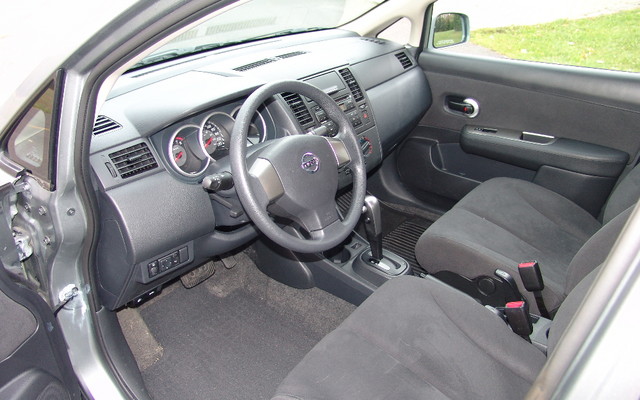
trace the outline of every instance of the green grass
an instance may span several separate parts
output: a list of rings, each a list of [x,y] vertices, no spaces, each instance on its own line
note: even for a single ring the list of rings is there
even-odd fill
[[[471,42],[490,49],[507,57],[515,59],[627,71],[640,72],[640,9],[636,9],[603,16],[573,20],[560,20],[549,23],[529,26],[513,26],[501,28],[491,28],[475,30],[471,34]]]
[[[434,39],[433,43],[435,48],[445,47],[454,44],[462,42],[462,32],[460,31],[450,30],[448,31],[435,32]]]

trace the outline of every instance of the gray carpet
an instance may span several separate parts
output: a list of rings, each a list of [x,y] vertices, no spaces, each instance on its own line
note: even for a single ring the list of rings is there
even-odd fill
[[[155,299],[137,309],[161,350],[155,352],[157,359],[154,363],[138,361],[147,387],[155,399],[269,399],[279,383],[310,349],[327,333],[334,329],[356,307],[319,290],[297,290],[278,283],[260,273],[245,252],[236,256],[238,264],[228,271],[221,263],[216,263],[216,273],[208,280],[192,289],[185,289],[178,283],[171,286]],[[150,349],[134,348],[136,341],[128,340],[137,359],[143,357]],[[136,336],[136,332],[124,332],[128,338]]]

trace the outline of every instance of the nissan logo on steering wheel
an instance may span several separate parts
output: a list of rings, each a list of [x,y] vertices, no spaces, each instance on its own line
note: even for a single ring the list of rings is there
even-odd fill
[[[312,174],[318,171],[320,162],[319,158],[314,154],[310,152],[306,152],[302,157],[301,162],[301,168],[307,172]]]

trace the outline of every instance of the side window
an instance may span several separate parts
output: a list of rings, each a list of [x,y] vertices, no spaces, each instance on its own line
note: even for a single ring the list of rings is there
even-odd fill
[[[468,16],[470,27],[469,42],[437,50],[483,56],[596,68],[634,72],[640,72],[640,47],[637,42],[640,35],[640,3],[634,1],[614,0],[604,2],[569,0],[561,2],[533,2],[524,0],[471,2],[464,0],[439,0],[434,4],[432,26],[436,21],[437,16],[444,13],[461,13]],[[430,43],[432,49],[442,47]]]
[[[398,43],[405,44],[409,42],[410,38],[412,25],[410,19],[403,17],[392,24],[386,28],[377,35],[378,38],[390,40],[394,41]]]
[[[54,110],[56,106],[55,86],[52,80],[49,85],[42,91],[20,119],[11,133],[6,146],[10,158],[28,170],[36,177],[49,186],[53,185],[53,152],[54,148],[52,135]]]

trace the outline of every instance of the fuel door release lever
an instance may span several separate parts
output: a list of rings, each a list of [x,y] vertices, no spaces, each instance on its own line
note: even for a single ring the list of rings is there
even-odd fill
[[[447,96],[445,100],[445,106],[448,111],[454,114],[463,115],[469,118],[473,118],[477,116],[479,112],[479,105],[477,101],[471,98],[467,98],[456,96]]]

